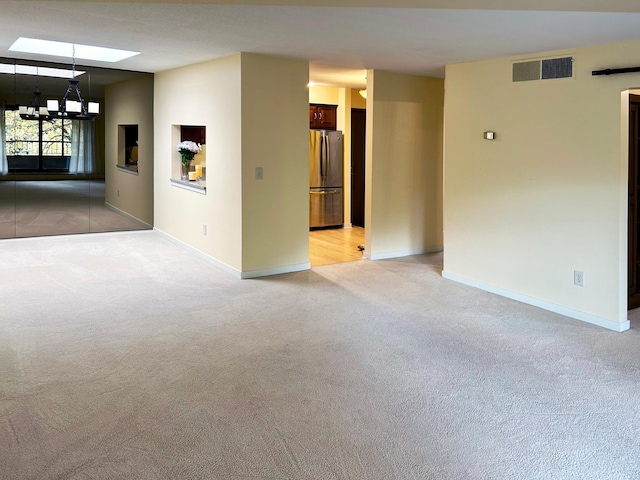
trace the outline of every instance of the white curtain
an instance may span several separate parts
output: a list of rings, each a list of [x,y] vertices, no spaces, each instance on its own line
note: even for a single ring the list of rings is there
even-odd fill
[[[6,152],[5,129],[5,102],[0,100],[0,174],[5,176],[8,172],[8,162]]]
[[[70,159],[69,173],[82,174],[99,173],[95,153],[95,121],[86,121],[74,120],[72,123],[72,133],[71,137],[72,147],[72,151]]]

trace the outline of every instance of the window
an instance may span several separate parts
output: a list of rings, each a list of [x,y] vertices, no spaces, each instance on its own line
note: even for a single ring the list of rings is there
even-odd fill
[[[6,150],[9,172],[68,172],[71,153],[71,138],[72,124],[70,120],[55,119],[51,120],[24,120],[20,118],[17,107],[7,107],[5,114],[5,134]]]

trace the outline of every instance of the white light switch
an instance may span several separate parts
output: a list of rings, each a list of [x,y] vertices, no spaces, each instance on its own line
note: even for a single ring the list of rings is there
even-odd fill
[[[258,180],[262,180],[263,178],[263,167],[256,167],[255,170],[255,179]]]

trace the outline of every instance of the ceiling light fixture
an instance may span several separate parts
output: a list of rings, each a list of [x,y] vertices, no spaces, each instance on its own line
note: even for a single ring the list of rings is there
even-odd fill
[[[72,78],[68,80],[69,85],[61,101],[55,100],[48,100],[46,105],[50,118],[56,118],[80,120],[93,120],[99,115],[99,103],[95,102],[91,102],[85,103],[78,86],[79,82],[76,78],[75,73],[75,57],[73,54],[75,51],[75,46],[72,50]],[[78,100],[72,100],[68,98],[74,93]]]
[[[31,120],[49,119],[49,113],[45,104],[41,98],[41,92],[39,88],[39,78],[36,66],[36,82],[33,99],[25,106],[19,106],[19,114],[22,119]]]

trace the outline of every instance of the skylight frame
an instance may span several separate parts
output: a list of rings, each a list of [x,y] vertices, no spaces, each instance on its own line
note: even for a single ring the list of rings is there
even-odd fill
[[[28,65],[0,63],[0,74],[12,74],[26,75],[55,78],[72,79],[74,75],[74,70],[49,67]],[[75,78],[86,73],[85,71],[75,70]]]
[[[57,41],[29,38],[27,37],[19,37],[9,48],[10,51],[62,57],[115,63],[140,54],[141,52],[104,47]]]

